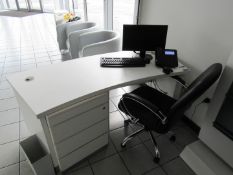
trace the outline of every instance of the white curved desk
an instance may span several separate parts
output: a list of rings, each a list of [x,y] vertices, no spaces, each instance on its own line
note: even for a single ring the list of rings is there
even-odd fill
[[[37,135],[47,148],[51,154],[54,166],[59,166],[60,170],[65,170],[90,154],[108,143],[108,101],[109,99],[108,94],[109,90],[124,86],[142,83],[152,80],[169,76],[163,73],[161,68],[155,67],[154,60],[146,67],[128,68],[101,68],[99,62],[101,56],[117,57],[124,56],[128,56],[132,54],[131,52],[122,52],[98,55],[76,59],[53,65],[29,71],[18,73],[7,78],[14,90],[21,110],[23,113],[25,122],[32,133]],[[183,74],[189,70],[184,66],[180,64],[170,76]],[[96,134],[94,138],[89,138],[89,135]],[[26,78],[33,79],[30,81],[25,81]],[[104,128],[102,131],[100,128]]]

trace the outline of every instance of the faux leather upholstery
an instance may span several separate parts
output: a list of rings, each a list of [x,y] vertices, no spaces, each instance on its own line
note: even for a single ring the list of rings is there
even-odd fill
[[[132,117],[132,116],[139,119],[139,123],[143,124],[147,130],[153,130],[159,133],[166,133],[174,124],[177,121],[182,117],[184,113],[198,97],[199,97],[218,79],[222,71],[222,65],[219,63],[215,63],[208,68],[190,84],[186,91],[180,98],[181,99],[176,100],[166,95],[155,89],[148,86],[143,86],[135,90],[130,93],[124,94],[118,105],[120,110],[128,115]],[[161,121],[160,117],[166,116],[167,120],[165,124]]]

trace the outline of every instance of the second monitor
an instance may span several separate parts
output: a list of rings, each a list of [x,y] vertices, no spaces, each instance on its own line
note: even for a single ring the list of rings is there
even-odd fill
[[[160,48],[165,49],[166,41],[168,26],[166,25],[124,25],[123,28],[123,50],[134,51],[140,51],[140,57],[146,59],[146,51],[154,51],[158,48]]]

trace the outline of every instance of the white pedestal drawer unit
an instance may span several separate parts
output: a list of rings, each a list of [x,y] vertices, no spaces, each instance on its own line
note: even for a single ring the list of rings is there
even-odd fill
[[[109,112],[108,93],[103,94],[73,105],[69,107],[56,112],[46,117],[49,128],[49,130],[55,150],[56,156],[58,160],[59,167],[64,170],[86,157],[97,150],[104,146],[108,143],[109,117]]]

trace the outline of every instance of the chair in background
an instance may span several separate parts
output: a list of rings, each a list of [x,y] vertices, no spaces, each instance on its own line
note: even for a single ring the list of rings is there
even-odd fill
[[[154,131],[160,134],[165,134],[170,132],[170,130],[175,124],[183,115],[186,110],[191,106],[193,102],[203,94],[220,76],[222,69],[222,65],[219,63],[215,63],[208,68],[191,83],[185,90],[184,94],[177,100],[157,90],[146,85],[138,88],[130,93],[127,93],[123,95],[118,105],[119,109],[129,117],[129,120],[125,120],[125,125],[130,123],[139,125],[141,128],[124,139],[121,145],[123,147],[125,147],[127,142],[135,136],[143,131],[147,131],[149,134],[154,145],[155,152],[155,156],[154,161],[158,163],[160,159],[160,155],[156,141],[152,133]],[[171,141],[175,141],[176,137],[173,133],[170,138]],[[176,77],[173,77],[177,80],[180,80]]]
[[[111,31],[102,30],[98,31],[90,32],[82,34],[78,37],[69,37],[70,47],[70,53],[72,58],[77,58],[87,56],[112,52],[120,51],[121,49],[121,43],[120,36],[118,33]]]
[[[64,16],[67,12],[68,14],[68,11],[66,10],[56,10],[52,13],[54,13],[54,17],[56,26],[62,24],[64,24],[65,23]]]
[[[86,22],[76,21],[72,21],[74,22],[69,22],[57,25],[56,29],[57,31],[57,39],[59,46],[60,51],[69,49],[69,43],[68,38],[72,38],[72,37],[76,38],[77,37],[81,34],[83,33],[97,30],[97,28],[96,23],[92,22]]]

